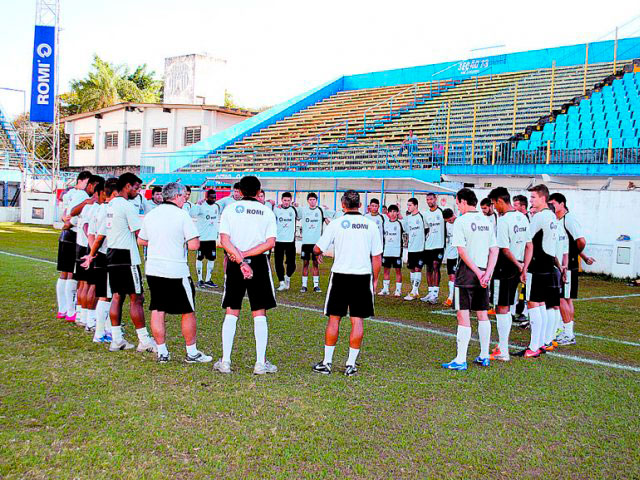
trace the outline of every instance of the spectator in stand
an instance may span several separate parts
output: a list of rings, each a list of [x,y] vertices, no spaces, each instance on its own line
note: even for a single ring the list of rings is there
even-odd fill
[[[412,155],[417,149],[418,142],[418,138],[413,132],[413,130],[409,130],[409,132],[402,144],[398,153],[399,156],[402,155],[403,150],[406,150],[409,155]]]

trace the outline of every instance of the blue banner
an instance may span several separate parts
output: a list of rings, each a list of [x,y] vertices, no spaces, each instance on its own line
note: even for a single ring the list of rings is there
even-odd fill
[[[34,48],[33,56],[31,98],[30,119],[33,122],[38,122],[53,123],[54,119],[55,97],[55,80],[54,76],[55,70],[55,27],[47,26],[35,26]]]

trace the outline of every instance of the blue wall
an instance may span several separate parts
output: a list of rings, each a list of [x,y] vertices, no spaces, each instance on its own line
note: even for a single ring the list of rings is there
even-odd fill
[[[442,174],[447,175],[535,175],[547,174],[552,175],[608,176],[640,176],[640,164],[537,164],[514,164],[512,165],[469,165],[447,166],[442,166]]]

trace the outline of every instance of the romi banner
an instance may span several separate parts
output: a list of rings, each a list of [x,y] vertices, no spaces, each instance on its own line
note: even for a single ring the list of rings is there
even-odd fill
[[[53,123],[54,119],[55,97],[55,83],[54,74],[55,70],[54,66],[55,58],[55,27],[49,26],[35,26],[35,30],[32,77],[30,120],[34,122],[40,122]]]

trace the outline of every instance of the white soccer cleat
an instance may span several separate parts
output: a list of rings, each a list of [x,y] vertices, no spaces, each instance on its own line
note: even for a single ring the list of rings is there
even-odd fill
[[[213,368],[219,372],[222,373],[229,374],[232,372],[231,369],[231,363],[229,362],[224,361],[220,358],[219,360],[215,362]]]
[[[277,291],[284,291],[289,290],[289,286],[284,283],[280,283],[279,287],[278,287]]]
[[[185,360],[186,363],[208,363],[212,361],[212,357],[207,355],[202,352],[198,351],[195,356],[186,355]]]
[[[383,296],[388,295],[391,293],[388,290],[384,289],[382,289],[379,293],[378,291],[378,295]]]
[[[269,361],[265,361],[265,364],[257,362],[256,363],[254,367],[254,374],[257,375],[272,374],[277,372],[278,370],[277,366],[273,365]]]
[[[157,353],[157,346],[155,340],[150,337],[149,337],[147,341],[145,342],[139,342],[139,343],[136,350],[141,353],[146,352],[153,353]]]
[[[410,293],[404,297],[404,300],[411,301],[417,299],[415,298],[419,298],[419,296],[418,294]]]
[[[397,289],[394,293],[395,298],[396,297],[400,297],[402,296],[402,292],[398,290]]]
[[[124,350],[129,350],[134,348],[135,346],[132,344],[128,342],[123,338],[120,342],[118,342],[114,340],[110,343],[109,350],[110,352],[114,352]]]

